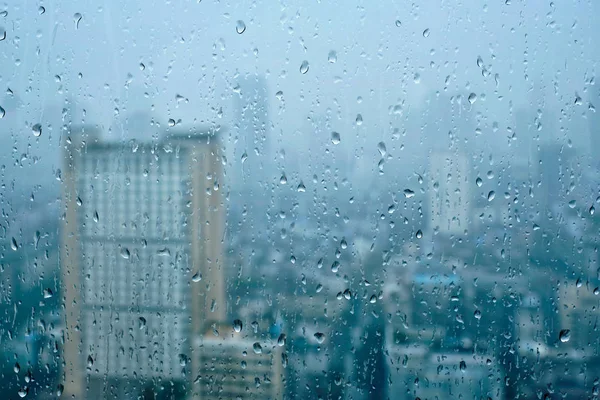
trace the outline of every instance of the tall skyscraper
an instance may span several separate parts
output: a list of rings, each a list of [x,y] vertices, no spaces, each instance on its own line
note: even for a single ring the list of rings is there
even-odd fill
[[[62,228],[61,263],[66,317],[64,359],[64,393],[79,398],[132,397],[144,382],[166,380],[185,382],[191,375],[182,370],[191,350],[192,338],[203,332],[207,322],[223,320],[225,312],[222,239],[224,228],[223,206],[218,188],[223,183],[217,133],[208,131],[182,132],[168,135],[160,142],[107,143],[100,140],[98,131],[89,127],[80,127],[72,130],[66,145],[63,174],[64,215]]]
[[[459,152],[454,153],[434,151],[430,157],[430,185],[429,190],[431,227],[445,234],[462,234],[468,227],[470,195],[468,178],[469,168],[466,156]]]

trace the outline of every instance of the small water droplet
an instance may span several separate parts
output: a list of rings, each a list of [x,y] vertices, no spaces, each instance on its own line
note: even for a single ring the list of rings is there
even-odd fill
[[[11,248],[13,251],[17,251],[19,247],[15,238],[13,236],[11,239]]]
[[[479,187],[481,187],[483,183],[483,180],[479,177],[477,177],[476,180],[476,185]]]
[[[147,322],[145,318],[143,317],[139,317],[138,321],[139,329],[142,330],[146,327]]]
[[[46,299],[51,298],[53,295],[53,293],[51,289],[49,288],[47,288],[43,290],[43,297]]]
[[[124,247],[120,249],[120,256],[124,259],[129,259],[130,257],[130,253],[129,249],[128,249]]]
[[[262,347],[259,342],[255,342],[253,345],[253,347],[254,353],[259,354],[263,353],[262,352]]]
[[[140,63],[139,66],[140,70],[143,71],[144,71],[146,67],[144,63]]]
[[[238,20],[236,24],[236,31],[238,34],[242,34],[244,33],[246,29],[246,25],[245,25],[244,21],[240,20]]]
[[[73,17],[75,24],[76,29],[78,29],[80,21],[82,20],[82,14],[80,13],[75,13]]]
[[[331,266],[331,270],[333,273],[337,273],[339,269],[340,265],[340,264],[337,260],[333,262]]]
[[[27,396],[28,392],[28,388],[26,387],[21,389],[18,392],[19,397],[23,398]]]
[[[316,332],[314,335],[315,339],[316,339],[317,343],[322,344],[324,342],[325,338],[325,334],[320,332]]]
[[[589,213],[590,215],[594,215],[595,213],[595,209],[593,205],[589,208]]]
[[[157,250],[157,254],[158,256],[167,257],[171,255],[171,253],[170,249],[165,247],[166,248],[159,249]]]
[[[241,332],[242,328],[243,328],[243,324],[241,320],[237,319],[233,321],[233,328],[235,332]]]
[[[247,160],[248,156],[246,152],[244,152],[241,157],[241,160],[242,164]]]
[[[426,38],[430,35],[430,31],[428,27],[427,30],[426,28],[423,32],[423,37]]]
[[[16,362],[13,368],[13,370],[15,373],[19,373],[21,368],[19,363],[17,362]]]
[[[42,133],[42,128],[41,124],[37,123],[32,126],[32,132],[35,137],[40,137]]]
[[[479,320],[480,318],[481,320],[481,311],[479,310],[475,310],[474,315],[475,318]]]
[[[3,109],[0,105],[0,120],[2,117],[3,119],[6,113],[5,109]]]
[[[421,239],[423,235],[423,234],[421,230],[419,230],[415,233],[417,234],[415,235],[417,239]]]
[[[356,118],[355,122],[356,120],[356,125],[361,126],[363,123],[363,118],[361,114],[357,114]]]
[[[477,99],[477,95],[474,93],[470,93],[468,97],[468,100],[470,104],[474,104],[475,103]]]
[[[405,189],[403,192],[406,199],[414,197],[415,193],[413,190],[409,189]]]
[[[334,131],[331,134],[331,140],[334,145],[336,145],[340,143],[341,142],[341,138],[339,133]]]
[[[0,28],[0,41],[4,41],[6,38],[6,34],[7,36],[5,29],[1,27]]]
[[[495,190],[494,192],[493,190],[488,193],[487,200],[490,202],[494,200],[495,196]]]
[[[280,184],[283,185],[287,184],[287,178],[285,174],[282,174],[280,178]]]
[[[38,12],[40,16],[41,15],[45,13],[46,11],[45,7],[41,6],[38,8]]]
[[[64,385],[60,384],[58,384],[57,387],[56,393],[57,397],[58,397],[62,396],[63,390],[64,392]]]
[[[402,24],[400,20],[396,20],[395,23],[396,27],[401,27]]]
[[[465,372],[467,368],[466,363],[464,360],[461,360],[459,364],[459,367],[461,372]]]
[[[192,280],[195,283],[200,282],[202,280],[202,276],[200,272],[198,272],[193,275]]]
[[[300,68],[300,72],[303,74],[306,74],[309,70],[309,65],[308,61],[304,60],[301,64]]]
[[[168,126],[170,127],[174,127],[176,125],[176,121],[175,120],[171,118],[171,119],[168,120]]]
[[[87,368],[90,369],[93,367],[94,361],[91,355],[88,355],[87,360]]]
[[[97,211],[95,211],[93,215],[93,221],[97,223],[99,222],[99,216]]]
[[[332,50],[328,53],[328,59],[329,63],[336,63],[337,59],[337,55],[336,51]]]
[[[559,340],[564,343],[568,342],[570,339],[570,330],[566,329],[564,329],[559,332]]]
[[[280,346],[280,347],[285,345],[286,343],[286,335],[282,333],[283,334],[280,334],[277,341],[277,345]]]
[[[571,200],[568,202],[568,206],[573,209],[574,207],[575,209],[576,204],[576,200]]]
[[[297,188],[297,191],[302,193],[306,191],[306,188],[304,184],[302,183],[304,182],[300,182]]]
[[[382,141],[378,143],[377,148],[381,156],[382,157],[384,157],[386,155],[387,151],[385,143]]]

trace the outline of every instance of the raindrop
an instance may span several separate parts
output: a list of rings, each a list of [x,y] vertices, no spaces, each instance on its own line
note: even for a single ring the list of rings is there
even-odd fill
[[[280,184],[283,185],[287,184],[287,176],[286,178],[285,174],[282,174],[280,178]]]
[[[19,397],[23,398],[27,396],[28,392],[28,388],[22,388],[24,389],[20,389],[18,392]]]
[[[244,33],[246,29],[246,25],[245,24],[242,20],[238,20],[236,24],[236,31],[238,34],[242,34]]]
[[[357,114],[356,119],[356,123],[358,126],[362,125],[363,121],[363,118],[361,114]]]
[[[235,332],[241,332],[243,325],[241,320],[237,319],[233,321],[233,328]]]
[[[376,303],[377,299],[377,296],[376,295],[372,295],[370,298],[369,302],[373,304]]]
[[[422,231],[420,230],[419,229],[416,233],[416,237],[417,239],[421,239],[423,235]]]
[[[590,215],[594,215],[595,213],[595,209],[593,205],[589,208],[589,213]]]
[[[248,156],[246,152],[244,152],[241,157],[241,160],[242,164],[247,160]]]
[[[298,186],[297,187],[297,191],[302,193],[306,191],[306,188],[304,184],[302,183],[304,182],[300,182]]]
[[[478,56],[477,59],[477,65],[479,68],[483,68],[483,61],[481,57],[482,56]]]
[[[120,249],[120,254],[123,259],[129,259],[130,257],[130,251],[126,248],[124,247]]]
[[[35,137],[40,137],[42,133],[42,129],[41,124],[37,123],[32,126],[32,132]]]
[[[343,238],[340,243],[340,247],[343,249],[346,249],[347,247],[347,242],[345,238]]]
[[[19,373],[21,368],[19,363],[17,362],[16,362],[13,368],[13,370],[15,373]]]
[[[193,275],[192,280],[195,283],[200,282],[202,280],[202,276],[200,272],[198,272]]]
[[[141,330],[143,330],[146,326],[147,321],[146,320],[144,317],[139,317],[138,323],[140,331]]]
[[[300,68],[300,72],[303,74],[305,74],[307,73],[309,69],[309,65],[308,61],[304,60],[301,64]]]
[[[495,193],[494,191],[490,191],[488,194],[487,199],[489,202],[493,201],[495,197]]]
[[[6,30],[5,32],[4,28],[0,27],[0,41],[2,41],[6,39]]]
[[[474,315],[475,318],[479,320],[480,318],[481,320],[481,311],[479,310],[475,310]]]
[[[282,333],[283,334],[280,334],[277,341],[277,345],[280,346],[280,347],[285,345],[286,343],[286,335]]]
[[[559,340],[564,343],[569,341],[570,339],[570,330],[566,329],[564,329],[559,332]]]
[[[97,211],[95,211],[93,215],[93,221],[97,223],[99,220],[99,216]]]
[[[146,70],[144,69],[146,68],[144,63],[140,63],[139,66],[140,70],[142,71]]]
[[[378,143],[377,147],[379,152],[382,158],[383,157],[385,156],[387,152],[385,143],[382,141]]]
[[[337,260],[333,262],[331,266],[331,270],[333,273],[337,273],[339,269],[340,264]]]
[[[470,93],[468,97],[468,100],[470,104],[471,104],[475,103],[477,99],[477,95],[474,93]]]
[[[254,353],[259,354],[263,353],[262,352],[262,347],[259,342],[255,342],[253,345],[253,347]]]
[[[93,367],[94,361],[90,354],[87,358],[87,368],[90,369]]]
[[[169,249],[167,248],[161,248],[163,249],[158,249],[157,254],[158,256],[167,257],[171,255],[171,253]]]
[[[459,367],[461,372],[465,372],[467,367],[466,364],[467,363],[463,360],[461,360],[459,364]]]
[[[430,34],[430,32],[429,28],[428,28],[424,30],[423,33],[423,37],[427,38]]]
[[[337,55],[336,51],[332,50],[328,53],[328,59],[329,63],[336,63],[337,59]]]
[[[4,117],[6,113],[4,109],[0,106],[0,119]]]
[[[324,334],[320,332],[316,332],[314,335],[315,338],[319,344],[322,344],[324,342],[325,338],[325,334]]]
[[[573,209],[574,207],[575,209],[576,204],[576,200],[571,200],[568,202],[568,206]]]
[[[58,398],[59,397],[63,395],[62,394],[64,390],[64,385],[60,384],[58,385],[57,386],[56,394]]]
[[[331,133],[331,140],[334,145],[335,145],[339,144],[341,140],[340,135],[339,133],[334,131],[334,132]]]
[[[49,288],[47,288],[43,290],[43,297],[46,299],[51,298],[53,295],[53,293],[51,289]]]
[[[13,236],[11,239],[11,249],[14,251],[18,250],[19,247],[15,238]]]
[[[482,179],[479,177],[477,177],[476,180],[476,185],[479,187],[481,187],[483,183]]]
[[[403,192],[406,199],[414,197],[415,193],[413,190],[409,189],[405,189]]]
[[[81,21],[82,17],[83,16],[79,13],[75,13],[73,17],[75,24],[76,29],[78,29],[80,21]]]
[[[176,123],[174,119],[169,119],[168,122],[168,126],[170,127],[174,127]]]
[[[41,6],[38,9],[39,16],[40,15],[44,14],[46,10],[45,11],[45,7]]]
[[[396,27],[401,27],[402,24],[400,20],[396,20],[395,23]]]

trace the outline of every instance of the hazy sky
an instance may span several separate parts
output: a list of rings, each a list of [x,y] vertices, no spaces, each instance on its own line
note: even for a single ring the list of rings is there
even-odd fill
[[[24,105],[0,118],[0,131],[4,136],[3,164],[14,164],[15,155],[27,152],[55,166],[57,157],[57,134],[47,135],[50,127],[57,133],[64,99],[70,95],[87,109],[85,121],[115,128],[113,138],[126,138],[115,118],[122,119],[138,109],[151,110],[162,128],[171,117],[185,125],[214,124],[232,125],[235,116],[230,112],[237,74],[257,73],[267,77],[271,118],[276,146],[307,146],[314,139],[296,141],[298,131],[306,128],[308,119],[330,115],[331,129],[342,133],[342,141],[350,139],[350,147],[371,146],[368,154],[376,155],[377,142],[384,140],[392,152],[420,141],[423,101],[437,91],[448,95],[476,93],[474,111],[483,133],[472,140],[483,147],[506,143],[507,127],[514,127],[514,113],[520,107],[531,107],[533,114],[544,100],[557,126],[567,129],[562,137],[587,147],[588,135],[569,131],[570,125],[587,129],[588,91],[592,77],[597,74],[600,6],[596,1],[451,1],[429,0],[418,2],[380,1],[178,1],[90,1],[61,5],[27,1],[12,1],[0,5],[0,25],[6,32],[6,39],[0,42],[0,90],[12,89]],[[390,123],[411,128],[407,135],[393,140]],[[29,127],[41,121],[44,133],[39,139],[33,136]],[[247,27],[241,35],[236,32],[238,19]],[[355,119],[360,112],[364,124],[357,130]],[[305,59],[310,67],[304,75],[299,68]],[[390,116],[389,110],[395,106],[402,114]],[[494,122],[498,123],[498,132],[491,131]],[[14,130],[12,138],[4,127]],[[316,141],[330,141],[328,135]],[[282,101],[275,95],[282,90]],[[577,95],[583,100],[576,105]]]

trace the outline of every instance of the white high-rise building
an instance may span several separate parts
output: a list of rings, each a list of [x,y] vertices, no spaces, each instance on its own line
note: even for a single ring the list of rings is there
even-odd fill
[[[87,128],[68,141],[63,174],[65,211],[61,249],[62,276],[65,292],[66,337],[65,342],[65,391],[79,398],[102,398],[106,381],[118,389],[117,397],[130,392],[133,382],[157,379],[184,380],[182,361],[191,350],[191,336],[201,331],[207,321],[222,320],[225,308],[223,291],[222,260],[223,207],[218,190],[221,179],[221,165],[216,136],[210,133],[172,135],[159,143],[117,143],[103,142]]]
[[[444,234],[463,234],[468,227],[469,219],[470,196],[468,175],[469,169],[467,157],[459,152],[454,153],[448,152],[433,152],[430,159],[429,188],[429,199],[431,227]]]

